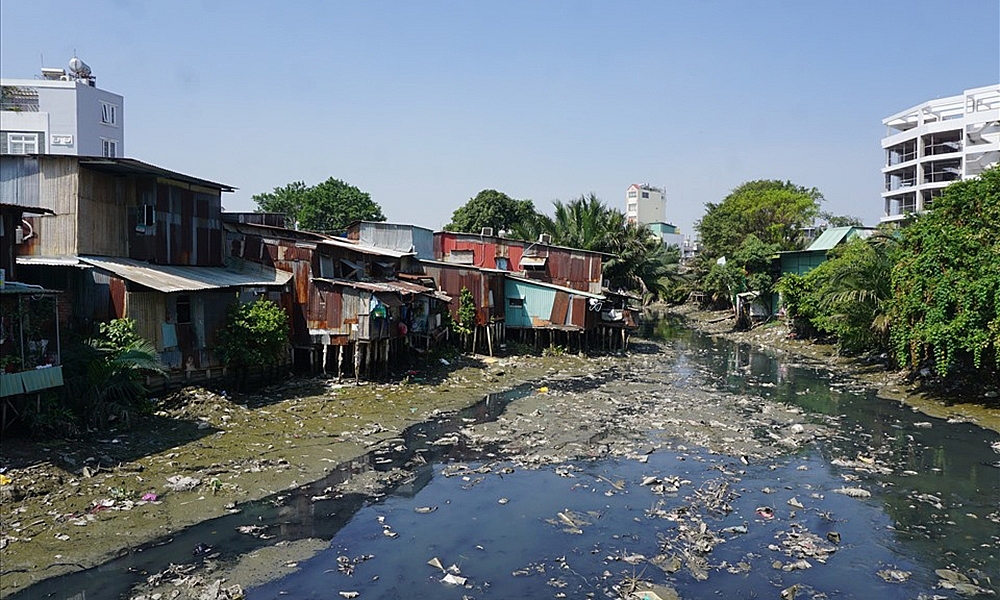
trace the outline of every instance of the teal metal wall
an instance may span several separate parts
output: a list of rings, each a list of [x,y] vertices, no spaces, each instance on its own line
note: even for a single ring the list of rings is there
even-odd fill
[[[507,328],[531,328],[533,324],[533,318],[549,321],[556,295],[556,290],[523,282],[505,279],[505,291],[506,315],[505,320]],[[524,300],[524,307],[511,306],[509,298],[520,298]]]

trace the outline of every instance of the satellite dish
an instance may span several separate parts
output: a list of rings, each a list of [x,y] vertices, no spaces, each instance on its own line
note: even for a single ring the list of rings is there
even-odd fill
[[[83,61],[75,56],[69,61],[69,71],[79,78],[88,78],[91,76],[92,72],[89,66]]]

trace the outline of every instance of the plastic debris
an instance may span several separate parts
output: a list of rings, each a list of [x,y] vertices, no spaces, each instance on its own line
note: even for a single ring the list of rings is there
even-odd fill
[[[878,571],[877,575],[887,582],[892,583],[902,583],[907,581],[911,577],[911,572],[895,569],[884,569]]]
[[[769,520],[774,518],[774,512],[772,508],[768,507],[758,507],[754,512],[760,517]]]
[[[198,486],[201,482],[199,479],[188,476],[183,476],[175,475],[167,478],[167,484],[164,486],[173,491],[186,491],[191,490]]]
[[[465,577],[460,576],[448,573],[441,580],[441,582],[453,585],[464,586],[467,580]]]

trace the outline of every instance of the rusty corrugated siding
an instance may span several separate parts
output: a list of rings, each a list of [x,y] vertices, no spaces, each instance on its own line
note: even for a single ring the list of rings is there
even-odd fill
[[[573,297],[569,317],[569,324],[577,325],[586,328],[588,324],[587,319],[588,314],[587,307],[587,298],[581,297]]]
[[[570,301],[570,297],[568,293],[560,291],[557,291],[552,306],[552,310],[550,316],[550,321],[555,324],[561,324],[565,323]]]
[[[126,285],[123,279],[113,276],[110,280],[109,292],[110,298],[111,313],[114,318],[124,318],[126,315],[125,308]]]

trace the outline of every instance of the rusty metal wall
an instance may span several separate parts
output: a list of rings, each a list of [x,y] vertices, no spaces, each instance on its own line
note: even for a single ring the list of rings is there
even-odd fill
[[[424,272],[435,280],[437,287],[453,299],[449,306],[449,311],[453,319],[457,319],[461,290],[466,287],[472,292],[477,311],[477,322],[484,324],[491,320],[498,321],[504,319],[505,309],[503,276],[499,273],[489,273],[466,267],[423,263]],[[493,297],[491,306],[490,297],[491,290]]]

